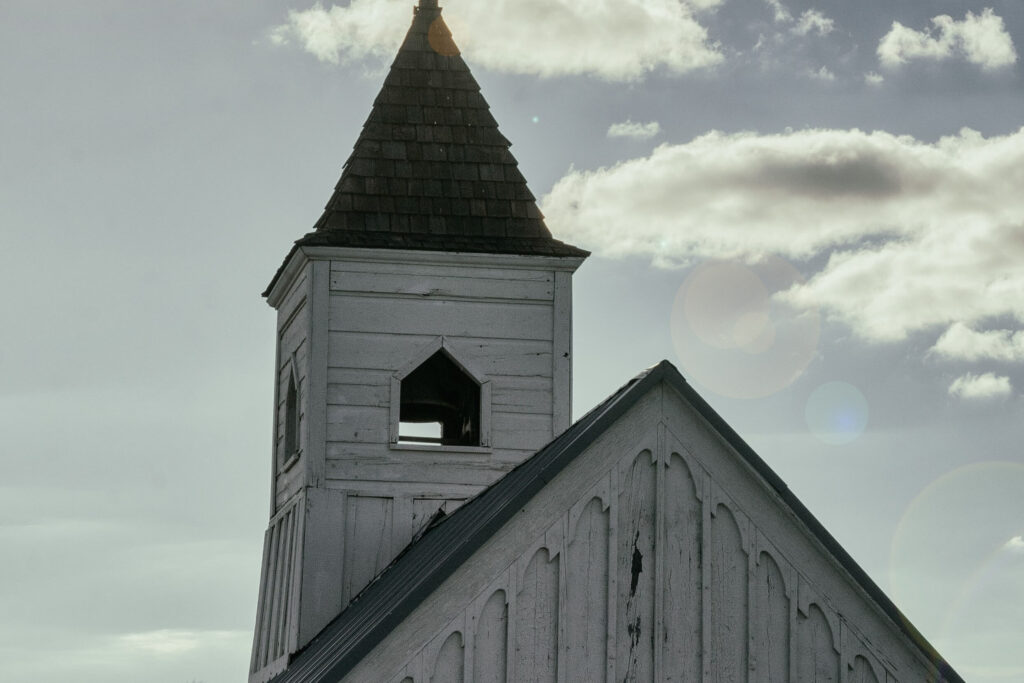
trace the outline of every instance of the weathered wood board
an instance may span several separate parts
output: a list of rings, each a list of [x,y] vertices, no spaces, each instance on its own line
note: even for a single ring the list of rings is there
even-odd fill
[[[921,653],[784,505],[777,495],[668,385],[661,385],[631,409],[547,485],[354,668],[344,680],[428,681],[424,672],[446,671],[447,681],[738,682],[926,683],[935,673]]]

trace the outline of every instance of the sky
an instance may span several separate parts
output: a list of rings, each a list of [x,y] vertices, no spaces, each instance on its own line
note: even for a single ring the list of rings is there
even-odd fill
[[[647,366],[668,358],[749,443],[968,681],[1024,681],[1024,267],[1024,6],[1017,0],[820,0],[449,0],[444,14],[556,236],[594,252],[574,277],[575,413],[579,416]],[[132,2],[108,0],[2,0],[0,9],[0,282],[5,292],[0,343],[0,680],[213,683],[244,680],[251,644],[269,494],[275,315],[260,295],[294,240],[312,228],[338,177],[411,16],[412,0]]]

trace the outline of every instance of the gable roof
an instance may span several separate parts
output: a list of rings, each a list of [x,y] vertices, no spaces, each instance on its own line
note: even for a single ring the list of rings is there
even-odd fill
[[[694,390],[671,363],[663,361],[634,378],[528,460],[448,516],[433,525],[409,547],[303,650],[296,655],[285,671],[272,679],[272,683],[305,683],[340,680],[349,671],[503,525],[511,519],[540,490],[654,387],[664,382],[676,391],[769,485],[832,556],[938,670],[943,682],[964,683],[962,679],[946,662],[771,469]]]
[[[298,240],[287,258],[300,246],[333,246],[553,256],[586,257],[589,252],[553,239],[511,151],[457,47],[435,1],[421,0],[412,22],[333,193],[313,231]],[[281,274],[279,269],[267,291]]]

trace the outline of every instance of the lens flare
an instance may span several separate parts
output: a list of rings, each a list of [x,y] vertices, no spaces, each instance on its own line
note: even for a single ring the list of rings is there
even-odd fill
[[[454,41],[450,30],[442,19],[439,17],[432,21],[428,29],[427,38],[430,47],[436,52],[441,55],[450,57],[460,54],[459,50]]]
[[[942,475],[927,485],[908,505],[894,532],[890,554],[889,577],[891,595],[913,622],[941,625],[934,641],[948,658],[961,661],[972,652],[986,652],[986,665],[1024,670],[1024,659],[1015,645],[1024,640],[1024,537],[1024,464],[990,460],[961,467]]]
[[[805,408],[805,419],[810,431],[823,442],[835,445],[847,444],[857,439],[865,430],[869,413],[867,400],[859,389],[849,383],[835,381],[823,384],[814,390],[808,398]]]
[[[706,262],[694,268],[678,291],[671,313],[671,331],[673,343],[685,375],[721,394],[736,398],[758,398],[776,393],[790,384],[803,372],[814,356],[820,333],[820,316],[816,310],[793,308],[774,295],[804,281],[792,265],[777,257],[770,257],[750,265],[729,261]]]

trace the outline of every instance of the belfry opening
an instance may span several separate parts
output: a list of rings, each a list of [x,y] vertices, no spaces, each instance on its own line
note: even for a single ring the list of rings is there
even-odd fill
[[[401,381],[400,393],[399,443],[474,446],[480,445],[480,386],[442,350],[438,350]]]

